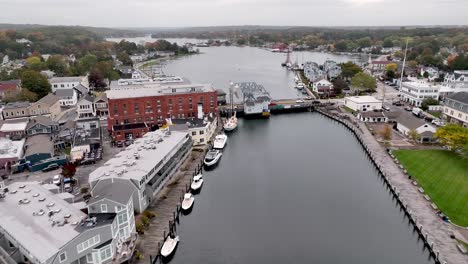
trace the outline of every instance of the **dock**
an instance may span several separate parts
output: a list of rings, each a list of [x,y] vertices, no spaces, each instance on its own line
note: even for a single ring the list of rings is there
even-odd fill
[[[325,104],[317,100],[304,100],[302,97],[297,99],[286,99],[272,100],[268,107],[272,114],[278,114],[292,112],[296,112],[313,111],[315,107],[321,106],[325,106]],[[244,116],[244,104],[234,104],[234,109],[237,113],[238,118]],[[229,105],[223,105],[218,107],[221,116],[227,116],[229,109]],[[303,102],[298,102],[299,99]]]

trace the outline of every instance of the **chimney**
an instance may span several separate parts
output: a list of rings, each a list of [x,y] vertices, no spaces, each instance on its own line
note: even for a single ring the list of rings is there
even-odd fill
[[[203,107],[202,103],[198,103],[197,108],[197,115],[198,119],[203,119]]]

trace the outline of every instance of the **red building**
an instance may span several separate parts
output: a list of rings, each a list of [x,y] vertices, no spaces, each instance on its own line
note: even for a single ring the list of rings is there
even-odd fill
[[[1,100],[8,96],[13,96],[19,93],[21,89],[21,80],[17,79],[19,80],[0,81],[0,100]]]
[[[198,104],[200,104],[204,115],[217,112],[217,92],[212,85],[198,84],[186,84],[163,86],[156,84],[145,84],[143,85],[131,85],[118,87],[107,92],[109,116],[107,120],[108,124],[108,129],[116,141],[122,141],[141,137],[150,130],[152,126],[164,124],[167,118],[189,118],[198,116]]]

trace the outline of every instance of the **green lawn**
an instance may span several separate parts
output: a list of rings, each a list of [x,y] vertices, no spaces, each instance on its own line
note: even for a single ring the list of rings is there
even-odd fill
[[[463,159],[458,155],[452,152],[441,150],[399,150],[393,152],[394,154],[409,172],[424,189],[441,211],[448,216],[449,216],[452,222],[458,225],[468,227],[468,159]]]
[[[440,118],[442,114],[442,112],[429,112],[430,114],[437,118]]]

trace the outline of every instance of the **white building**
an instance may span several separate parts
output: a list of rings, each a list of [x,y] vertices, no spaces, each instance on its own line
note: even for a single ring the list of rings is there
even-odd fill
[[[333,91],[333,84],[327,80],[326,79],[322,79],[313,83],[313,91],[321,95],[322,94],[331,94]]]
[[[50,79],[49,80],[50,85],[51,83],[52,92],[56,92],[56,90],[61,89],[70,89],[74,88],[80,84],[82,84],[86,87],[89,87],[88,82],[88,80],[86,76],[77,76],[75,77],[54,77]]]
[[[449,83],[468,83],[468,71],[464,70],[466,71],[457,70],[452,73],[447,73],[444,78],[444,82]]]
[[[217,125],[217,118],[206,118],[202,119],[170,119],[171,124],[169,127],[171,131],[184,131],[188,132],[193,142],[194,146],[202,146],[207,144],[212,137],[216,131]]]
[[[121,241],[136,242],[132,240],[123,240],[118,229],[120,222],[116,213],[95,213],[85,214],[72,203],[73,195],[66,193],[59,193],[59,187],[54,185],[31,182],[23,183],[13,183],[2,189],[0,196],[0,213],[1,217],[0,226],[0,257],[10,263],[57,264],[71,264],[92,263],[96,264],[119,263],[128,260],[128,257],[122,258],[119,252],[125,244]]]
[[[96,112],[94,104],[94,98],[89,95],[86,95],[80,99],[81,100],[77,102],[77,114],[78,112],[77,120],[81,120],[92,119],[96,118]]]
[[[60,89],[56,90],[55,95],[59,97],[59,102],[61,106],[73,106],[77,104],[78,96],[77,92],[75,89],[71,88],[67,89]]]
[[[439,92],[440,86],[437,85],[433,85],[423,81],[414,81],[410,82],[403,82],[401,87],[400,94],[400,99],[405,102],[407,102],[415,106],[421,106],[424,99],[431,98],[437,100],[439,99]]]
[[[304,74],[307,79],[311,82],[313,82],[317,81],[321,79],[325,79],[326,77],[326,73],[320,69],[317,63],[313,62],[305,62],[303,66],[304,68]]]
[[[468,128],[468,92],[460,92],[451,95],[446,98],[444,102],[443,113],[446,120],[451,123],[456,123]]]
[[[142,77],[141,73],[138,71],[133,71],[132,73],[132,77],[130,78],[135,79],[141,79]]]
[[[330,60],[326,60],[324,64],[323,68],[326,73],[328,77],[328,79],[335,79],[341,74],[342,70],[340,66],[334,61]]]
[[[98,186],[112,185],[112,189],[124,189],[120,185],[124,185],[132,189],[133,207],[136,212],[141,213],[146,209],[166,183],[173,176],[180,166],[190,154],[192,147],[192,141],[187,132],[163,130],[156,131],[147,133],[141,138],[136,139],[133,144],[129,146],[90,174],[89,181],[93,196],[96,195],[95,191]]]
[[[344,105],[354,111],[364,112],[368,111],[381,110],[382,108],[382,101],[377,100],[375,97],[371,96],[353,96],[351,97],[345,97],[344,100]]]
[[[418,141],[421,143],[426,142],[432,142],[434,139],[434,135],[436,131],[435,127],[425,122],[424,119],[418,118],[412,114],[408,112],[401,112],[399,116],[393,119],[397,124],[396,129],[409,138],[413,132],[416,132],[419,137]]]

